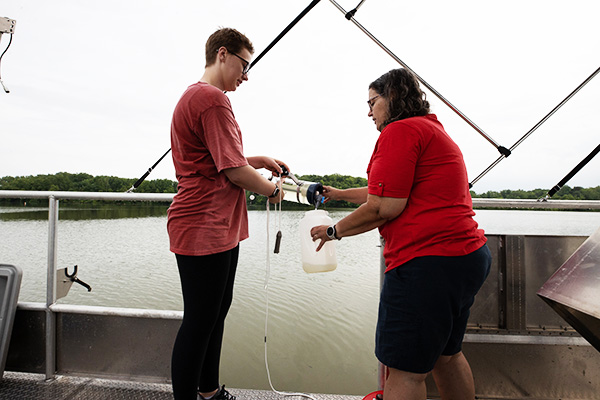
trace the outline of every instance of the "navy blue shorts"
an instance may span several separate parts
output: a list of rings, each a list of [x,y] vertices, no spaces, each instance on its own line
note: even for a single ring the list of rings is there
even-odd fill
[[[426,373],[432,370],[440,355],[453,355],[461,351],[464,336],[471,306],[476,295],[489,273],[491,260],[489,248],[485,245],[479,249],[467,255],[455,257],[437,256],[418,257],[386,273],[380,300],[376,337],[376,356],[382,364],[392,368],[415,373]]]

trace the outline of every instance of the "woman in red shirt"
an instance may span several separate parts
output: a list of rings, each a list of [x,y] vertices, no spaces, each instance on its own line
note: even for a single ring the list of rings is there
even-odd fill
[[[369,86],[369,114],[380,133],[367,170],[369,187],[343,190],[325,187],[326,199],[351,201],[362,206],[334,225],[314,227],[311,231],[314,240],[326,241],[362,233],[377,227],[385,241],[384,254],[386,269],[380,303],[376,337],[376,356],[390,371],[384,390],[384,400],[426,400],[425,378],[431,371],[442,398],[475,399],[474,384],[470,367],[460,349],[474,297],[490,272],[491,258],[484,233],[475,222],[466,170],[461,152],[429,109],[429,104],[414,74],[404,69],[396,69],[383,75]]]

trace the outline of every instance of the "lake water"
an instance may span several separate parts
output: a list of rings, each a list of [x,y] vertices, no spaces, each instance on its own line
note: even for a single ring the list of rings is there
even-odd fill
[[[273,383],[277,389],[284,390],[365,395],[377,387],[377,362],[373,354],[379,287],[379,234],[375,231],[336,242],[338,268],[333,272],[306,275],[301,266],[298,227],[304,211],[270,212],[271,243],[267,244],[267,211],[249,211],[250,238],[242,242],[233,305],[228,317],[222,361],[222,380],[230,387],[269,389],[264,363],[265,284],[267,251],[270,251],[269,308],[269,363]],[[82,286],[74,285],[68,295],[58,303],[154,309],[182,310],[182,303],[175,259],[168,249],[165,207],[114,206],[91,210],[61,208],[58,229],[58,268],[79,266],[78,277],[93,287],[89,294]],[[19,302],[45,302],[48,222],[47,209],[0,207],[0,263],[19,265],[24,271]],[[600,212],[476,210],[477,220],[487,234],[567,235],[588,236],[600,228]],[[279,218],[283,235],[280,254],[273,254],[275,228]],[[350,211],[331,211],[330,215],[336,222]]]

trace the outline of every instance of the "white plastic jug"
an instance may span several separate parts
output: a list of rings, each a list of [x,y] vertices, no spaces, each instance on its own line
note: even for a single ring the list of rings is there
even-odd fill
[[[307,212],[300,222],[299,227],[301,246],[303,268],[307,273],[324,272],[335,270],[337,266],[335,247],[335,241],[327,241],[318,253],[316,250],[321,240],[313,241],[310,232],[313,227],[319,225],[331,225],[333,221],[328,215],[327,211],[323,210],[312,210]]]

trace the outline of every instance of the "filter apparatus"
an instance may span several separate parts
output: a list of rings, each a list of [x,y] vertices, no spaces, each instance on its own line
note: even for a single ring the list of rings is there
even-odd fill
[[[313,205],[316,209],[324,202],[325,198],[323,195],[323,185],[319,183],[299,180],[294,174],[288,171],[282,166],[284,170],[282,174],[282,183],[281,187],[285,194],[289,195],[284,199],[290,201],[296,201],[299,203]]]

